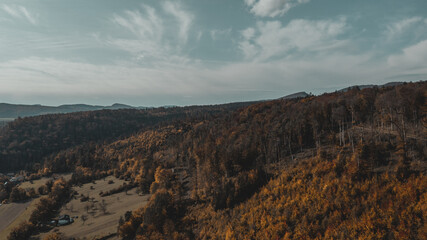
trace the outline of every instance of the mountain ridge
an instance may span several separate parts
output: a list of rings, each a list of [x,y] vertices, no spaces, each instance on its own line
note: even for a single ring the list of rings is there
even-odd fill
[[[24,104],[20,104],[0,103],[0,118],[15,118],[22,117],[37,116],[47,114],[52,114],[67,113],[87,111],[103,110],[108,109],[108,110],[129,109],[145,109],[148,107],[136,107],[119,103],[115,103],[110,106],[93,105],[83,104],[65,104],[57,106],[47,106],[39,104],[29,105]]]
[[[82,104],[65,104],[57,106],[49,106],[38,104],[22,104],[0,103],[0,118],[11,118],[26,117],[43,115],[48,114],[53,114],[68,113],[88,111],[105,110],[132,109],[148,109],[153,107],[149,107],[139,106],[137,107],[129,105],[119,103],[115,103],[109,106],[96,105]],[[390,82],[383,84],[376,84],[356,85],[341,89],[336,92],[345,92],[355,88],[361,89],[378,87],[380,88],[391,87],[405,84],[408,82]],[[280,97],[279,99],[288,100],[298,98],[304,98],[310,96],[307,92],[301,91],[302,92],[297,92]],[[160,106],[165,108],[178,107],[174,105],[166,105],[164,106]],[[269,101],[268,99],[263,101]]]

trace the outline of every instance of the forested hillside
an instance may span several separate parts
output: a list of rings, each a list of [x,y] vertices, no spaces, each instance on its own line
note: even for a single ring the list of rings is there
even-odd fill
[[[427,151],[427,82],[418,82],[389,87],[360,89],[353,88],[345,92],[338,92],[296,99],[283,99],[230,108],[215,109],[214,114],[207,114],[203,108],[183,116],[179,110],[176,117],[166,110],[141,113],[134,124],[124,119],[135,119],[135,112],[111,112],[117,119],[105,121],[99,120],[101,127],[79,129],[78,139],[66,139],[58,134],[45,139],[62,144],[75,141],[63,147],[49,148],[49,153],[38,157],[38,166],[32,168],[42,174],[73,171],[73,182],[78,183],[111,174],[128,179],[142,191],[153,193],[149,204],[122,219],[117,233],[125,239],[367,239],[425,239],[427,235],[426,189]],[[23,119],[11,124],[1,141],[3,145],[11,139],[43,129],[41,124],[23,124],[34,119]],[[3,151],[3,158],[20,156],[25,145],[22,140]],[[96,141],[117,137],[128,128],[132,136],[109,142]],[[92,139],[91,133],[101,135]],[[89,144],[77,144],[77,142],[92,142]],[[74,131],[80,128],[70,127]]]
[[[19,118],[0,129],[0,169],[4,172],[11,170],[27,169],[30,170],[39,170],[44,157],[57,152],[74,146],[83,145],[87,143],[96,143],[111,142],[117,139],[126,137],[148,128],[158,126],[165,122],[184,121],[192,119],[202,119],[212,115],[228,112],[240,107],[249,105],[251,103],[234,103],[229,104],[199,107],[198,106],[188,107],[160,108],[145,110],[128,109],[116,110],[107,110],[83,112],[63,114],[52,114],[33,117]]]
[[[223,117],[201,122],[181,131],[187,131],[172,145],[166,144],[158,151],[150,154],[163,156],[158,158],[164,168],[182,166],[190,177],[189,184],[190,196],[180,193],[177,187],[167,186],[162,179],[154,174],[154,186],[163,185],[174,197],[161,192],[152,199],[154,205],[164,198],[170,199],[162,204],[171,211],[161,216],[163,224],[154,225],[145,219],[151,219],[152,210],[149,206],[137,212],[120,228],[119,233],[126,238],[131,238],[136,234],[149,239],[174,236],[178,232],[188,238],[203,239],[274,239],[335,238],[350,239],[354,238],[371,239],[385,238],[404,239],[424,239],[426,219],[426,123],[426,83],[419,83],[387,88],[353,89],[344,93],[335,93],[289,101],[281,100],[256,104]],[[120,167],[121,172],[142,180],[136,172],[132,171],[134,164],[126,159]],[[174,209],[181,209],[182,197],[186,197],[198,204],[189,206],[186,213],[179,215]],[[267,182],[266,187],[256,190]],[[175,136],[166,139],[173,140]]]

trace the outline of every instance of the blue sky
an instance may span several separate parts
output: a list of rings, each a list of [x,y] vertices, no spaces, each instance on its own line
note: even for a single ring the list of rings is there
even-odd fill
[[[427,78],[427,1],[365,0],[353,1],[331,0],[206,0],[169,1],[155,0],[140,1],[91,0],[0,0],[0,102],[57,105],[67,103],[82,103],[108,105],[117,102],[140,106],[211,104],[276,98],[299,91],[305,91],[317,94],[357,84],[381,84],[392,81],[418,81]]]

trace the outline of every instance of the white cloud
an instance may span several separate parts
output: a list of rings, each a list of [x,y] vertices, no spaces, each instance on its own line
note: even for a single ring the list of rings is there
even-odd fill
[[[252,44],[248,41],[243,41],[239,43],[239,47],[242,51],[246,59],[252,59],[258,52],[258,51],[255,45]]]
[[[243,53],[246,59],[250,59],[254,57],[257,53],[258,52],[257,47],[253,44],[251,43],[252,39],[255,35],[256,31],[254,28],[250,27],[240,32],[243,38],[243,41],[239,42],[239,47],[240,49]]]
[[[169,48],[168,44],[163,43],[164,33],[164,25],[162,20],[159,16],[154,8],[146,5],[142,5],[143,12],[136,10],[133,11],[127,10],[122,15],[114,14],[111,20],[113,23],[121,27],[132,34],[134,36],[127,38],[120,37],[114,38],[110,38],[104,41],[107,44],[112,45],[133,55],[136,55],[138,60],[144,59],[144,57],[163,58]],[[103,41],[102,38],[97,37],[99,41]]]
[[[248,28],[242,31],[242,35],[246,41],[247,40],[248,40],[252,38],[255,34],[255,29],[251,27]]]
[[[245,0],[243,1],[247,4],[245,5],[252,6],[255,2],[255,0]]]
[[[133,35],[124,39],[125,33],[116,37],[110,37],[104,40],[98,37],[98,41],[103,42],[108,45],[112,45],[135,56],[134,59],[141,63],[142,62],[153,64],[158,64],[158,62],[165,64],[172,61],[188,62],[189,60],[183,55],[182,51],[189,38],[189,34],[193,19],[193,15],[185,11],[179,4],[167,1],[163,3],[160,11],[146,5],[141,5],[141,11],[138,10],[126,11],[120,14],[114,14],[110,21]],[[194,36],[196,39],[202,35]],[[173,18],[168,18],[164,16],[170,16]]]
[[[278,21],[261,21],[257,23],[256,29],[249,28],[241,32],[243,40],[238,44],[247,59],[257,61],[265,61],[272,58],[283,57],[283,55],[293,50],[300,52],[309,52],[326,50],[341,47],[347,42],[336,38],[341,34],[344,33],[347,27],[345,18],[339,18],[336,20],[328,20],[314,21],[299,19],[291,21],[288,25],[284,26]]]
[[[423,22],[423,21],[423,18],[419,17],[410,17],[412,18],[407,18],[391,24],[387,26],[387,28],[385,32],[386,37],[387,35],[388,40],[392,40],[393,38],[401,36],[404,33],[410,29],[415,25],[418,23]],[[427,24],[427,18],[424,22],[426,22]]]
[[[117,15],[115,14],[112,19],[113,22],[123,27],[142,39],[160,40],[162,36],[163,32],[163,25],[161,20],[156,13],[155,9],[149,6],[143,5],[144,13],[142,14],[138,10],[132,11],[125,11],[123,16]]]
[[[3,4],[1,7],[2,10],[7,13],[14,18],[19,19],[23,19],[34,25],[38,24],[37,23],[37,18],[26,9],[25,7],[17,5],[9,5]]]
[[[276,98],[297,91],[314,91],[325,86],[331,89],[366,83],[383,83],[391,80],[407,80],[413,77],[400,77],[404,74],[416,74],[427,77],[427,67],[423,66],[427,60],[427,40],[421,41],[412,46],[402,49],[401,53],[388,57],[381,47],[376,51],[366,50],[363,36],[350,33],[352,21],[342,17],[330,19],[316,20],[295,19],[286,24],[275,19],[261,19],[254,25],[239,32],[240,39],[234,39],[232,29],[208,29],[199,27],[194,16],[178,3],[162,1],[158,8],[141,5],[131,10],[111,13],[109,20],[112,29],[101,29],[88,40],[78,34],[74,37],[47,35],[43,32],[32,34],[15,33],[12,28],[1,28],[0,45],[0,101],[6,101],[6,96],[15,95],[17,100],[25,98],[35,102],[39,99],[51,97],[51,103],[72,99],[90,103],[87,99],[95,97],[101,100],[92,103],[104,104],[115,96],[135,99],[135,105],[196,104]],[[234,52],[223,56],[224,61],[216,61],[216,56],[200,52],[201,60],[193,59],[187,56],[201,47],[206,47],[205,40],[209,41],[209,37],[218,40],[226,39],[237,45],[246,59],[236,60]],[[94,45],[100,50],[105,50],[110,59],[102,64],[93,64],[75,59],[74,48],[94,49]],[[415,17],[406,19],[389,25],[390,32],[402,35],[416,32],[427,20]],[[29,21],[27,16],[34,16],[17,7],[5,9],[0,3],[0,14],[9,21]],[[247,5],[261,16],[261,3],[289,3],[300,4],[306,1],[278,1],[244,0]],[[279,16],[287,12],[285,4],[269,10],[264,4],[264,16]],[[22,54],[4,57],[7,49],[19,50]],[[383,44],[385,32],[377,32],[381,39],[366,44]],[[93,56],[89,53],[80,57],[90,62]],[[417,39],[426,39],[425,32],[417,35]],[[51,47],[53,51],[31,51]],[[188,43],[201,43],[193,47]],[[346,47],[353,47],[359,51],[350,50]],[[115,57],[118,49],[123,51]],[[3,37],[14,34],[14,38]],[[393,45],[393,51],[399,48]],[[184,96],[193,96],[183,100]],[[68,27],[67,32],[74,30]],[[196,50],[187,50],[192,47]]]
[[[5,4],[3,4],[1,8],[6,12],[13,17],[18,18],[22,17],[21,16],[21,15],[16,7],[9,6]]]
[[[74,93],[79,92],[83,95],[92,94],[107,94],[111,93],[124,95],[128,94],[133,95],[145,94],[149,95],[160,94],[186,93],[186,91],[193,91],[192,86],[198,86],[190,79],[182,78],[181,70],[176,68],[170,67],[164,69],[160,69],[137,67],[129,65],[98,65],[86,63],[74,62],[49,58],[43,58],[32,57],[0,63],[0,79],[13,79],[14,81],[6,85],[1,89],[0,93],[9,92],[22,92],[28,90],[34,93],[47,94],[58,91],[57,94],[67,94],[69,91]],[[186,81],[184,84],[180,81]]]
[[[292,8],[296,6],[305,3],[307,3],[311,0],[244,0],[245,4],[250,8],[250,12],[257,16],[264,17],[271,17],[282,16]]]
[[[193,16],[189,13],[183,10],[182,7],[175,2],[166,1],[165,3],[164,1],[163,7],[165,11],[166,12],[172,15],[178,20],[179,24],[179,35],[182,42],[187,42],[188,36],[189,31],[193,20]]]
[[[388,58],[387,62],[390,67],[397,69],[406,69],[406,71],[410,71],[413,73],[417,73],[421,71],[424,75],[427,71],[427,64],[426,66],[427,58],[427,40],[424,40],[416,44],[403,49],[401,54],[393,55]]]
[[[24,7],[20,6],[20,9],[23,14],[28,21],[34,25],[37,24],[37,21],[35,17]]]
[[[80,99],[84,102],[98,104],[108,102],[111,96],[123,96],[129,100],[124,103],[132,103],[136,105],[151,105],[176,104],[180,105],[214,103],[275,98],[297,91],[312,91],[316,93],[337,89],[356,84],[381,83],[397,79],[404,74],[418,74],[418,76],[427,76],[427,67],[423,65],[427,60],[427,39],[413,46],[403,49],[401,54],[392,56],[385,61],[377,60],[373,53],[359,54],[352,55],[345,52],[333,51],[325,51],[303,58],[283,58],[268,62],[243,62],[229,63],[218,67],[210,68],[203,64],[188,64],[179,59],[172,60],[158,68],[137,66],[126,61],[120,64],[100,65],[47,58],[32,57],[0,62],[0,95],[4,100],[6,96],[13,94],[14,99],[30,98],[35,99],[45,99],[54,96],[58,99]],[[257,35],[252,36],[250,29],[245,34],[251,40],[256,39]],[[89,102],[94,98],[101,99],[97,102]],[[303,43],[304,47],[311,44]],[[193,96],[187,99],[183,96]]]

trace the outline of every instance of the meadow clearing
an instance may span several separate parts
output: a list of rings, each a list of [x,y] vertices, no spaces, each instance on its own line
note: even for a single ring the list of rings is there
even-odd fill
[[[134,210],[144,206],[148,201],[150,195],[142,195],[136,192],[136,188],[123,192],[118,193],[103,197],[100,196],[100,192],[106,192],[119,187],[127,181],[118,179],[113,176],[109,176],[104,179],[99,180],[79,186],[72,187],[78,193],[74,195],[73,199],[61,208],[59,215],[68,215],[74,219],[74,223],[68,225],[55,227],[50,232],[46,233],[40,234],[41,240],[45,236],[53,232],[61,232],[67,237],[82,239],[94,239],[112,235],[116,233],[120,217],[124,216],[125,212]],[[82,198],[90,198],[86,201],[81,201]],[[114,235],[109,239],[118,239]]]
[[[0,240],[6,240],[11,230],[17,226],[21,223],[29,219],[37,204],[39,200],[40,196],[32,199],[22,203],[12,203],[4,204],[0,206]],[[19,184],[19,188],[26,189],[33,188],[37,191],[38,188],[43,185],[48,181],[57,178],[63,178],[67,180],[71,179],[71,173],[66,174],[56,174],[53,176],[48,178],[46,177],[39,179],[31,181],[26,181]]]

